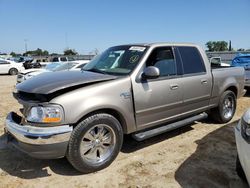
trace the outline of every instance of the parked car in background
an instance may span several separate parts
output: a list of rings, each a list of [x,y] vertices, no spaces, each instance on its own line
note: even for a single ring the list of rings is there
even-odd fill
[[[221,57],[212,57],[209,59],[212,66],[214,67],[219,66],[217,67],[224,66],[230,66],[230,64],[224,63],[222,62]]]
[[[23,63],[19,63],[14,61],[2,59],[0,59],[0,74],[4,74],[17,75],[19,71],[20,72],[24,70],[24,68]]]
[[[68,70],[79,70],[87,64],[87,63],[67,62],[61,63],[56,62],[48,64],[45,68],[37,69],[28,69],[23,71],[18,74],[17,79],[17,83],[20,83],[33,77],[45,72],[52,72]]]
[[[244,114],[239,122],[235,128],[235,135],[237,148],[238,156],[237,154],[236,165],[236,170],[238,174],[242,179],[246,179],[248,181],[249,187],[250,185],[250,109],[248,109]]]
[[[250,54],[238,54],[232,61],[232,66],[239,67],[244,67],[246,71],[247,70],[250,69]]]
[[[47,65],[47,64],[54,63],[61,63],[70,62],[83,63],[87,63],[91,60],[89,60],[75,59],[75,58],[68,56],[70,57],[63,56],[61,57],[52,57],[52,59],[50,61],[46,62],[40,62],[40,63],[43,67]]]
[[[232,61],[232,66],[239,67],[244,67],[245,71],[245,85],[247,88],[250,87],[250,54],[238,54]]]
[[[7,116],[5,130],[9,141],[22,151],[34,157],[52,159],[66,156],[70,163],[78,170],[84,173],[88,173],[100,170],[110,165],[118,154],[122,146],[124,134],[131,134],[136,140],[140,141],[189,124],[208,117],[207,111],[211,110],[211,117],[219,123],[229,122],[234,116],[236,109],[237,99],[245,94],[244,85],[244,69],[240,67],[228,67],[212,68],[203,49],[195,44],[158,43],[148,44],[123,45],[110,48],[87,64],[81,71],[63,71],[44,73],[17,85],[14,96],[23,106],[20,115],[12,112]]]
[[[33,58],[35,59],[28,60],[24,62],[24,65],[25,69],[37,68],[41,68],[41,63],[45,63],[48,62],[47,58]]]

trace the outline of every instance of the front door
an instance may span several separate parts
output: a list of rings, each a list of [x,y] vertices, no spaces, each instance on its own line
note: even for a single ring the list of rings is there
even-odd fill
[[[142,129],[170,121],[172,119],[178,114],[182,113],[181,107],[183,102],[183,87],[181,82],[179,78],[180,77],[177,63],[176,63],[173,52],[172,47],[158,47],[153,50],[148,59],[145,66],[153,66],[157,67],[160,71],[160,77],[155,79],[148,79],[143,81],[133,82],[134,101],[136,121],[138,128],[138,130]]]

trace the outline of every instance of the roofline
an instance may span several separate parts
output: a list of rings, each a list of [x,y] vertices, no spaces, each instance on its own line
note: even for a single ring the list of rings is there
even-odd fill
[[[152,47],[167,46],[200,46],[198,45],[193,43],[189,43],[183,42],[183,43],[167,42],[157,42],[153,43],[133,43],[129,44],[117,45],[115,46],[127,46],[125,45],[134,46],[141,46]]]

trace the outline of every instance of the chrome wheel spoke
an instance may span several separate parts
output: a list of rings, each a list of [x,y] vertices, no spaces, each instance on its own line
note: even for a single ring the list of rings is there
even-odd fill
[[[86,140],[93,141],[95,140],[95,137],[93,133],[92,132],[94,131],[91,131],[87,132],[84,136],[85,141]]]
[[[96,149],[95,147],[91,149],[85,156],[90,159],[95,160],[97,159],[97,147]]]
[[[112,141],[111,135],[109,131],[107,134],[103,136],[102,143],[104,145],[110,145]]]
[[[83,155],[87,153],[87,152],[93,148],[93,143],[90,141],[83,141],[81,149],[81,151]]]
[[[102,137],[104,134],[105,130],[103,126],[99,126],[98,129],[98,131],[97,136]]]

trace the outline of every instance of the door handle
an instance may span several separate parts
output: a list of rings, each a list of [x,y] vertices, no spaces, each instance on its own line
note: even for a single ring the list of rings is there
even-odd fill
[[[170,87],[171,90],[175,90],[179,88],[178,84],[171,84]]]
[[[208,83],[207,79],[202,79],[201,82],[201,84],[207,84]]]

